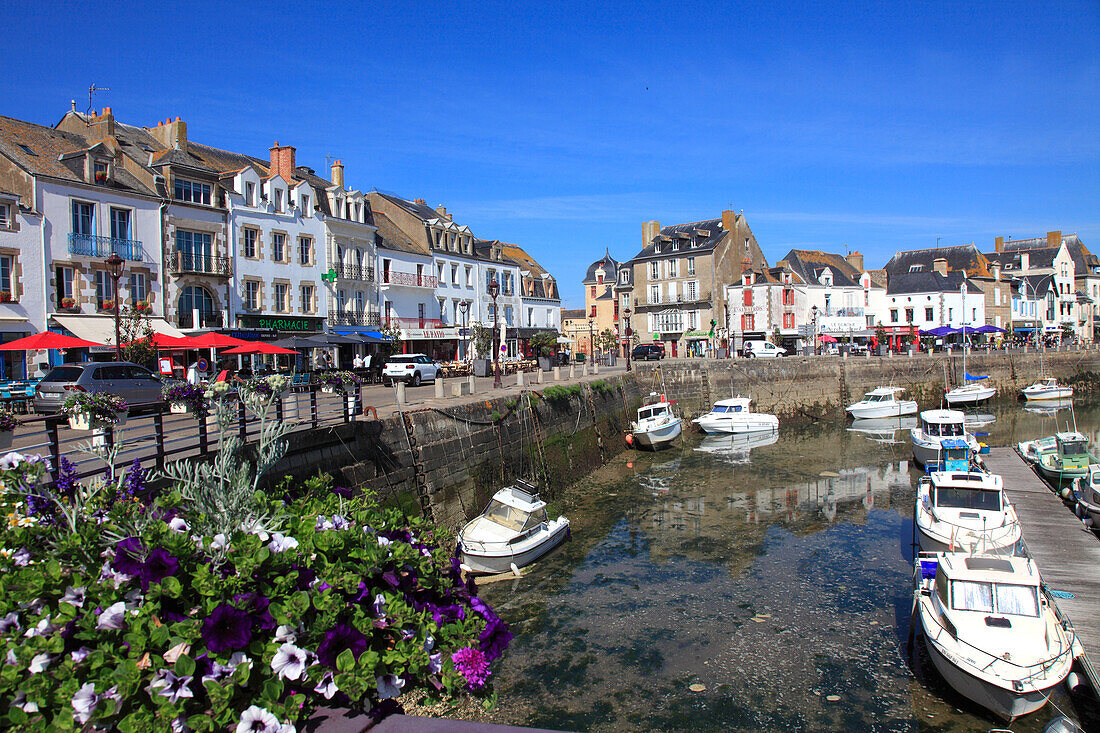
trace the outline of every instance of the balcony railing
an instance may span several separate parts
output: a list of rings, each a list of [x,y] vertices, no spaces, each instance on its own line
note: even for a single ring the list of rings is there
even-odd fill
[[[356,311],[342,311],[338,310],[330,314],[329,319],[332,325],[340,326],[344,325],[349,326],[357,326],[380,327],[380,315],[378,312],[364,311],[360,312]]]
[[[419,275],[412,273],[402,272],[390,270],[391,271],[383,271],[382,283],[415,287],[436,288],[438,285],[438,277],[429,275]]]
[[[220,312],[207,312],[199,311],[199,325],[195,324],[193,312],[179,312],[177,319],[177,324],[179,328],[187,329],[194,328],[217,328],[225,326],[224,317],[224,313]]]
[[[202,274],[227,277],[231,274],[230,258],[226,257],[176,251],[171,264],[172,273],[185,273]]]
[[[373,282],[375,278],[374,268],[370,266],[362,266],[354,264],[337,264],[334,268],[338,278],[345,279]]]
[[[434,329],[443,328],[446,324],[440,319],[418,318],[391,317],[384,320],[388,327],[396,326],[399,328],[407,329],[411,328],[426,329]]]
[[[651,296],[646,304],[653,305],[679,303],[710,302],[710,292],[693,296],[689,294],[681,294],[674,296],[664,295],[655,299]]]
[[[70,254],[98,258],[106,258],[115,253],[124,260],[140,261],[144,260],[144,251],[141,241],[74,233],[69,233],[68,238],[68,250]]]

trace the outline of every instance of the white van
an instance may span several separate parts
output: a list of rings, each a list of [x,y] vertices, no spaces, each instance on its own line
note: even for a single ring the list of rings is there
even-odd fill
[[[747,358],[761,358],[778,357],[783,356],[787,353],[786,350],[767,341],[761,340],[750,340],[744,342],[742,348],[742,354]]]

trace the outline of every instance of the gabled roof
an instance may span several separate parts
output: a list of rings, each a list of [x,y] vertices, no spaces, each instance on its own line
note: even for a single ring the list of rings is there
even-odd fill
[[[993,277],[988,267],[989,261],[973,244],[967,244],[901,252],[897,252],[884,267],[889,276],[901,273],[933,271],[934,260],[946,258],[948,271],[965,271],[968,277]]]
[[[561,309],[561,317],[563,320],[570,319],[582,319],[586,317],[586,313],[584,309]]]
[[[968,293],[979,293],[983,292],[981,287],[964,276],[961,271],[949,271],[946,276],[940,274],[936,272],[904,272],[890,275],[887,287],[887,295],[894,295],[916,293],[943,293],[958,292],[965,279]]]
[[[1009,274],[1022,269],[1022,254],[1026,253],[1028,257],[1028,269],[1043,268],[1052,268],[1060,247],[1047,247],[1043,246],[1031,249],[989,253],[985,255],[990,262],[1000,262],[1003,272]]]
[[[427,222],[433,219],[441,219],[440,213],[431,207],[417,201],[410,201],[391,194],[375,191],[375,193],[424,221]]]
[[[558,298],[555,282],[552,275],[544,268],[528,253],[516,244],[502,243],[504,257],[518,265],[521,270],[525,270],[529,273],[530,281],[533,292],[526,294],[533,297],[554,299]]]
[[[376,243],[379,248],[418,255],[430,258],[430,252],[426,249],[419,246],[415,243],[411,242],[401,229],[387,216],[383,213],[375,211],[373,215],[373,221],[377,228]]]
[[[833,275],[833,282],[835,286],[858,286],[862,273],[849,263],[843,255],[815,250],[800,250],[792,249],[783,258],[790,266],[792,271],[800,277],[802,282],[814,284],[818,283],[824,269],[829,268]]]
[[[639,259],[662,256],[671,252],[671,245],[674,241],[679,243],[677,251],[702,252],[713,250],[727,234],[722,228],[722,218],[667,226],[662,228],[657,236],[643,247],[643,249],[631,259]],[[657,245],[662,245],[660,252],[656,252]],[[741,215],[737,214],[737,220],[741,220]]]
[[[1074,262],[1076,274],[1081,274],[1095,272],[1100,266],[1100,258],[1089,251],[1076,233],[1062,236],[1062,244],[1065,244]],[[1022,251],[1029,251],[1049,248],[1047,237],[1037,237],[1020,240],[1011,240],[1003,243],[1001,254],[1018,253]]]
[[[1047,274],[1041,275],[1026,275],[1016,278],[1017,282],[1026,283],[1026,286],[1019,287],[1020,295],[1027,299],[1037,299],[1045,297],[1046,293],[1054,287],[1053,275]]]

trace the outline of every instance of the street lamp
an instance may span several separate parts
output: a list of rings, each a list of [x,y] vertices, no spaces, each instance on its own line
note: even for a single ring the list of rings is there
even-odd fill
[[[631,372],[631,355],[632,343],[631,336],[632,336],[630,324],[631,310],[630,308],[626,308],[623,312],[625,318],[626,354],[626,371]]]
[[[119,292],[118,283],[123,273],[124,261],[116,252],[111,254],[104,264],[107,272],[111,278],[113,283],[114,305],[114,312],[116,343],[116,361],[121,361],[120,324],[119,297]]]
[[[812,330],[812,346],[814,355],[818,355],[817,323],[817,319],[818,309],[816,305],[811,306]]]
[[[469,302],[464,300],[459,304],[459,308],[462,318],[463,351],[463,360],[468,360],[467,327],[467,315],[469,308]]]
[[[493,302],[493,338],[494,348],[493,352],[494,370],[494,388],[501,388],[502,384],[500,372],[499,359],[499,349],[496,344],[498,327],[498,317],[497,298],[499,294],[499,284],[495,278],[488,283],[487,291]]]

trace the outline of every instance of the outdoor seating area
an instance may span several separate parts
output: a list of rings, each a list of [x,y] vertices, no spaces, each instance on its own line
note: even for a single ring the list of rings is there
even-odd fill
[[[10,408],[17,412],[31,412],[31,401],[34,396],[36,386],[40,380],[23,380],[21,381],[0,381],[0,404]]]

